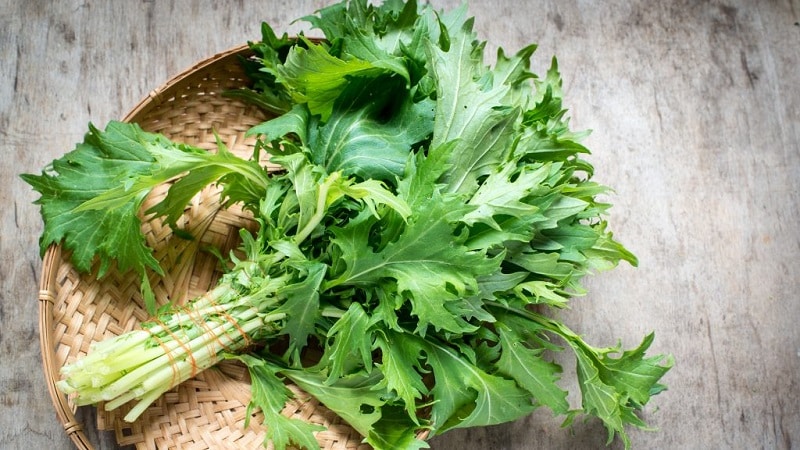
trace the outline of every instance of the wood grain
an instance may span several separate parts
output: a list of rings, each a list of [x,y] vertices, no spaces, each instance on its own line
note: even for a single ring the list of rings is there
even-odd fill
[[[789,449],[800,444],[800,54],[800,3],[796,0],[753,1],[527,1],[473,1],[469,7],[482,38],[511,52],[536,41],[535,69],[542,74],[555,54],[558,58],[574,128],[594,130],[587,142],[598,180],[616,187],[609,219],[617,237],[640,257],[640,268],[624,266],[590,279],[590,295],[577,300],[563,318],[592,343],[635,345],[647,331],[657,332],[653,351],[674,354],[677,364],[665,379],[671,390],[653,399],[644,416],[658,431],[632,431],[634,448],[750,448]],[[100,124],[122,116],[151,90],[200,59],[258,37],[261,20],[294,34],[302,25],[290,22],[328,3],[321,1],[60,1],[0,0],[0,146],[5,163],[0,168],[0,352],[0,448],[18,449],[72,447],[55,417],[43,380],[37,330],[37,288],[41,265],[37,241],[42,226],[32,193],[17,174],[37,171],[80,141],[88,121]],[[539,411],[523,421],[482,429],[454,431],[431,441],[433,449],[605,448],[605,430],[595,422],[577,423],[571,433],[546,411]],[[108,435],[93,436],[99,449],[116,448]],[[459,1],[433,1],[438,8],[452,8]],[[90,430],[94,413],[89,409],[81,412]],[[563,362],[567,373],[574,364],[567,357]]]

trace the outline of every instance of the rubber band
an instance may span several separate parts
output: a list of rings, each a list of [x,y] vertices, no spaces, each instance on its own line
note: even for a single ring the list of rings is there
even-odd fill
[[[176,362],[172,353],[164,341],[160,338],[148,328],[146,330],[152,339],[154,339],[164,351],[164,352],[168,359],[173,373],[172,381],[171,385],[175,385],[177,380],[179,380],[179,374],[176,366]],[[156,318],[151,319],[156,325],[160,325],[164,328],[163,324]]]
[[[216,312],[220,316],[221,316],[230,323],[232,324],[244,341],[243,347],[249,347],[253,345],[253,341],[247,333],[241,326],[237,320],[225,310]],[[215,299],[209,299],[212,306],[216,306],[220,304],[218,304]],[[234,339],[232,337],[230,342],[235,343]],[[249,279],[249,275],[246,271],[245,274]]]
[[[244,330],[236,319],[226,311],[222,311],[217,314],[222,316],[229,322],[230,322],[242,338],[244,341],[243,347],[249,347],[253,345],[253,341],[252,340],[245,330]]]
[[[191,361],[192,371],[192,377],[196,375],[197,371],[197,367],[195,358],[185,342],[183,340],[179,339],[177,335],[159,319],[156,316],[153,320],[164,329],[164,330],[184,351]],[[167,351],[173,373],[173,380],[171,384],[173,387],[180,383],[180,371],[177,366],[177,362],[172,353],[166,346],[163,346]],[[152,333],[149,333],[158,341],[163,344],[163,341]]]
[[[217,303],[215,299],[204,297],[208,304],[201,309],[208,308],[212,311],[204,315],[201,310],[192,306],[194,302],[182,305],[176,305],[172,311],[173,315],[184,314],[187,321],[196,326],[200,333],[199,337],[188,339],[190,341],[197,338],[206,337],[203,344],[209,353],[210,363],[216,363],[218,354],[224,350],[235,350],[252,346],[253,340],[234,316],[227,312],[221,304]],[[169,361],[172,372],[172,387],[176,386],[181,380],[181,372],[178,366],[179,362],[174,351],[179,347],[186,353],[187,361],[191,367],[191,372],[189,378],[195,377],[200,371],[196,357],[190,348],[189,342],[187,342],[157,317],[152,317],[150,322],[157,326],[176,343],[177,347],[170,349],[168,344],[148,327],[146,329],[150,335],[164,351]],[[215,332],[215,326],[210,322],[215,318],[222,319],[221,330]],[[231,325],[232,329],[225,326],[225,322]],[[237,339],[237,333],[242,342]]]
[[[183,306],[184,310],[189,320],[200,329],[202,334],[216,337],[213,329],[207,320],[204,320],[204,318],[197,309],[189,306]],[[214,355],[209,357],[212,363],[216,363],[218,353],[212,344],[215,339],[204,339],[204,345],[207,349],[210,355]],[[194,377],[198,370],[197,365],[193,363],[191,376]]]

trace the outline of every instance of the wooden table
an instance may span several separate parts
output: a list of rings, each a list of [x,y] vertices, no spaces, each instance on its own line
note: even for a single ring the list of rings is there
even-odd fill
[[[657,332],[653,352],[673,353],[677,364],[664,380],[671,390],[652,399],[644,418],[659,430],[631,432],[635,449],[791,448],[800,444],[800,85],[800,4],[797,0],[708,2],[631,0],[611,2],[495,0],[470,4],[481,37],[510,51],[537,41],[534,68],[542,74],[554,54],[558,56],[574,129],[594,129],[588,141],[598,180],[616,187],[609,219],[617,237],[640,257],[640,268],[623,267],[590,279],[589,293],[562,316],[592,343],[635,345],[647,331]],[[0,447],[12,449],[70,449],[44,386],[37,329],[37,285],[41,269],[37,241],[42,228],[34,193],[16,175],[36,171],[80,141],[89,120],[100,125],[120,117],[150,91],[197,60],[258,37],[262,19],[289,33],[302,29],[290,21],[327,4],[322,1],[51,1],[1,0],[0,5],[0,147],[3,160],[0,195],[0,352]],[[482,429],[451,432],[431,442],[434,449],[604,448],[605,432],[597,422],[577,423],[571,433],[559,428],[560,420],[543,410],[515,423]],[[114,448],[107,436],[96,436],[98,448]],[[433,1],[437,7],[452,8],[458,1]]]

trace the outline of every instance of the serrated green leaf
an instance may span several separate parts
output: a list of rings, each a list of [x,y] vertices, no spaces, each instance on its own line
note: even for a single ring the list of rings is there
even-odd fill
[[[410,419],[401,406],[386,404],[381,409],[381,420],[376,422],[366,438],[366,442],[372,446],[375,450],[395,450],[399,449],[408,450],[416,450],[430,447],[426,442],[418,437],[420,429],[419,425]]]
[[[518,167],[512,161],[490,174],[471,198],[468,203],[477,207],[463,217],[464,222],[471,225],[477,222],[482,222],[497,230],[502,229],[495,219],[500,215],[514,217],[527,217],[539,211],[537,206],[523,201],[526,197],[544,181],[551,170],[548,165]]]
[[[331,384],[335,383],[337,379],[349,374],[352,369],[370,371],[372,367],[372,354],[373,344],[372,334],[369,330],[371,324],[369,318],[360,303],[354,302],[329,330],[327,335],[329,344],[323,359],[328,372],[326,383]]]
[[[267,430],[264,445],[271,442],[276,450],[284,450],[293,444],[306,449],[319,449],[319,444],[315,436],[316,432],[325,430],[325,428],[299,419],[286,417],[281,412],[287,401],[293,396],[291,392],[277,374],[279,368],[272,366],[263,359],[247,354],[240,355],[229,355],[229,358],[236,359],[242,362],[247,366],[251,380],[251,400],[247,407],[244,427],[248,427],[254,409],[259,408],[264,416],[264,424]]]
[[[399,45],[398,40],[402,38],[402,33],[396,33],[384,40],[379,37],[371,27],[365,27],[351,18],[345,19],[347,39],[343,45],[343,50],[350,55],[369,62],[374,66],[384,69],[388,72],[397,74],[405,80],[406,87],[410,87],[411,79],[405,61],[399,54]]]
[[[619,357],[611,357],[604,354],[601,360],[604,366],[600,369],[601,377],[621,391],[626,392],[630,398],[640,405],[645,405],[652,395],[654,387],[659,391],[661,387],[658,382],[666,373],[673,363],[668,357],[665,364],[661,364],[665,359],[663,355],[658,355],[650,357],[645,357],[645,353],[654,340],[654,333],[649,333],[643,340],[639,346],[633,349],[624,351]]]
[[[114,260],[121,271],[133,269],[143,276],[146,268],[161,272],[159,265],[146,245],[138,214],[147,191],[138,193],[109,209],[81,209],[81,205],[140,176],[146,176],[151,172],[154,158],[147,150],[147,143],[161,140],[158,136],[143,132],[139,126],[110,122],[104,132],[92,126],[81,144],[61,158],[56,160],[40,175],[25,174],[21,177],[42,195],[34,202],[40,206],[45,227],[39,242],[42,254],[50,245],[61,243],[71,252],[71,262],[80,272],[89,272],[97,256],[100,264],[99,276],[103,276]]]
[[[510,252],[506,260],[515,265],[532,273],[546,276],[556,280],[562,280],[572,275],[575,271],[574,265],[561,261],[558,253],[547,253],[537,252],[530,249],[524,249],[526,250]]]
[[[334,103],[342,92],[347,86],[351,77],[360,77],[371,78],[384,73],[385,69],[375,66],[369,62],[353,57],[344,60],[332,55],[328,51],[328,45],[323,43],[314,43],[305,39],[305,47],[293,46],[289,52],[285,62],[277,68],[278,81],[287,87],[292,97],[296,103],[306,103],[311,114],[319,115],[323,122],[327,121],[333,111]]]
[[[627,399],[624,395],[605,383],[598,377],[598,372],[588,356],[580,348],[576,353],[578,364],[577,370],[582,396],[582,406],[584,413],[598,417],[603,423],[608,431],[608,444],[612,441],[616,433],[620,435],[626,448],[630,448],[630,442],[624,427],[625,421],[623,411],[630,408],[627,404]]]
[[[514,381],[495,374],[489,374],[466,360],[455,349],[426,340],[422,345],[426,354],[426,362],[432,369],[436,382],[430,392],[434,402],[431,411],[431,422],[435,434],[440,434],[450,429],[492,425],[515,420],[530,413],[535,407],[529,394],[517,385]]]
[[[41,205],[45,228],[41,242],[43,251],[49,245],[62,242],[72,253],[72,262],[78,270],[87,272],[97,256],[100,262],[99,276],[103,275],[113,261],[122,272],[132,269],[142,275],[147,267],[161,274],[161,269],[146,244],[141,229],[140,209],[146,196],[157,186],[179,175],[186,174],[171,187],[164,199],[144,213],[163,217],[173,226],[191,198],[208,185],[224,177],[238,176],[234,183],[251,186],[250,192],[263,192],[268,177],[257,164],[236,157],[221,146],[217,153],[173,143],[160,135],[144,132],[138,125],[111,121],[103,132],[92,126],[83,143],[59,160],[53,161],[50,172],[40,176],[22,175],[24,179],[43,195],[36,202]]]
[[[428,390],[423,381],[421,374],[425,372],[421,362],[422,356],[422,347],[409,340],[405,341],[403,345],[398,345],[395,341],[396,333],[390,330],[376,334],[376,347],[381,350],[381,362],[376,364],[377,368],[383,373],[386,390],[393,392],[402,400],[408,415],[415,423],[419,424],[417,417],[418,402]]]
[[[408,218],[412,212],[408,204],[389,190],[385,184],[376,179],[369,179],[358,183],[342,182],[335,186],[337,193],[363,202],[374,216],[379,217],[378,206],[383,205],[387,206],[396,212],[404,220]]]
[[[383,397],[385,393],[374,388],[382,381],[382,374],[377,370],[368,375],[359,373],[337,379],[334,383],[328,383],[327,378],[324,374],[300,370],[287,370],[280,371],[304,391],[312,395],[328,408],[332,410],[363,436],[368,436],[375,425],[381,418],[381,409],[385,403]]]
[[[566,307],[569,298],[578,294],[578,292],[567,292],[558,284],[542,280],[533,280],[521,283],[514,287],[513,291],[523,300],[525,304],[545,304],[552,307],[561,308]]]
[[[311,119],[309,110],[305,104],[296,104],[287,112],[276,117],[261,123],[252,127],[246,132],[246,136],[261,136],[268,141],[274,141],[291,134],[296,135],[301,142],[306,142],[308,138],[308,134],[309,122]]]
[[[497,364],[498,371],[507,377],[514,379],[519,385],[525,389],[541,404],[548,407],[556,414],[564,414],[570,409],[567,400],[567,392],[557,384],[560,378],[561,368],[554,363],[544,360],[542,356],[543,348],[529,348],[525,346],[526,339],[521,333],[506,325],[501,321],[496,326],[499,333],[502,352]]]
[[[578,379],[582,396],[582,408],[584,413],[598,417],[603,422],[609,433],[609,443],[617,434],[621,438],[626,448],[630,448],[630,440],[625,427],[628,425],[643,428],[647,425],[636,415],[636,411],[648,402],[653,392],[659,392],[662,386],[658,382],[673,365],[672,358],[661,355],[645,358],[645,352],[652,342],[654,335],[650,333],[637,348],[623,352],[619,347],[597,348],[591,346],[563,324],[549,319],[540,319],[539,323],[555,334],[560,335],[570,346],[576,354]],[[621,355],[614,358],[615,353]]]
[[[320,262],[310,262],[296,263],[302,270],[301,274],[304,278],[298,282],[286,286],[279,292],[279,296],[285,299],[283,305],[275,311],[279,313],[285,313],[287,316],[281,333],[289,335],[290,343],[287,353],[296,364],[300,364],[300,352],[306,347],[309,335],[313,334],[320,311],[319,301],[320,287],[326,274],[327,266]]]
[[[603,221],[594,226],[598,234],[598,238],[590,248],[582,250],[583,254],[590,259],[589,266],[601,270],[608,270],[616,266],[618,262],[622,260],[626,261],[634,267],[638,265],[638,260],[636,256],[613,238],[613,234],[607,230],[607,222]]]
[[[164,218],[174,229],[177,220],[184,212],[186,206],[192,198],[204,188],[218,181],[223,187],[223,196],[231,190],[229,185],[235,185],[234,191],[239,195],[229,201],[244,201],[249,205],[261,198],[269,181],[264,169],[256,162],[242,159],[232,153],[218,140],[218,148],[216,153],[193,147],[169,142],[163,136],[155,135],[155,139],[141,143],[145,151],[154,159],[148,171],[130,175],[122,184],[95,195],[92,199],[82,204],[77,210],[102,209],[107,210],[128,204],[146,195],[156,186],[180,176],[169,188],[165,197],[144,213]],[[120,123],[118,127],[130,125]]]
[[[497,269],[499,260],[490,258],[481,253],[471,251],[459,244],[460,237],[455,234],[454,218],[462,214],[458,204],[439,197],[433,198],[410,217],[404,230],[396,241],[390,242],[378,253],[369,246],[368,234],[364,232],[361,223],[333,229],[335,237],[334,242],[341,250],[346,267],[345,271],[329,283],[328,287],[340,285],[369,286],[387,278],[396,280],[399,293],[407,293],[412,306],[412,313],[418,316],[418,331],[424,332],[428,324],[457,333],[473,328],[458,317],[461,311],[448,309],[448,302],[456,304],[458,297],[476,289],[476,278],[493,272]]]
[[[310,157],[313,162],[325,167],[328,172],[341,171],[346,175],[354,174],[363,179],[373,178],[391,182],[403,173],[403,169],[413,147],[428,138],[432,132],[433,105],[429,99],[416,102],[406,93],[403,85],[389,78],[379,77],[359,85],[359,89],[351,94],[344,93],[335,106],[335,115],[325,123],[313,128],[309,135],[307,145],[311,153]]]
[[[506,99],[512,88],[501,75],[495,83],[491,73],[487,73],[483,61],[483,45],[476,41],[472,27],[472,19],[467,19],[448,28],[450,46],[447,51],[432,43],[428,45],[430,68],[437,85],[437,103],[432,147],[455,140],[457,148],[452,154],[451,167],[444,180],[447,185],[446,191],[473,193],[477,188],[477,179],[488,174],[507,159],[513,147],[514,136],[513,132],[520,114],[518,105],[511,106]]]
[[[266,431],[265,446],[270,442],[276,450],[290,449],[296,446],[311,450],[321,448],[315,434],[325,430],[325,427],[311,423],[305,420],[287,417],[281,414],[270,414],[265,416]]]

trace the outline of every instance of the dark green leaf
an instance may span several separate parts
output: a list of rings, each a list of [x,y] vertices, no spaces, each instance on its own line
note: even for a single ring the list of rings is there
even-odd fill
[[[557,365],[542,358],[543,348],[530,348],[525,345],[526,338],[520,332],[502,323],[497,324],[502,350],[500,358],[497,362],[498,369],[504,376],[514,379],[519,385],[525,389],[541,404],[548,407],[556,414],[564,414],[570,409],[567,400],[567,392],[557,385],[560,376],[561,368]]]
[[[291,339],[288,352],[295,363],[299,364],[300,352],[306,347],[309,335],[313,334],[316,323],[320,313],[319,290],[327,269],[326,265],[316,262],[300,263],[303,279],[296,283],[288,285],[281,290],[279,296],[285,298],[283,305],[275,311],[287,314],[282,333],[289,335]]]
[[[515,420],[529,414],[535,407],[529,394],[517,385],[515,381],[483,371],[466,360],[454,349],[425,340],[423,347],[427,357],[426,362],[431,366],[435,379],[435,385],[430,391],[434,402],[431,412],[431,421],[436,434],[440,434],[449,429],[456,428],[493,425]]]
[[[264,444],[271,442],[276,449],[281,450],[286,449],[291,443],[307,449],[319,449],[319,444],[314,434],[325,428],[299,419],[287,417],[281,414],[286,402],[291,398],[292,394],[277,374],[278,369],[262,359],[251,355],[243,354],[229,357],[244,363],[248,368],[251,379],[251,400],[248,404],[244,427],[248,426],[253,410],[258,407],[264,415],[267,432]]]
[[[64,247],[72,252],[71,261],[79,271],[89,272],[97,256],[100,261],[100,277],[114,260],[121,271],[132,269],[143,275],[146,268],[161,271],[141,231],[141,221],[138,214],[145,196],[150,189],[135,193],[113,207],[101,209],[81,209],[82,205],[109,191],[128,185],[139,176],[146,176],[151,173],[155,158],[147,149],[148,145],[169,145],[163,138],[144,132],[139,126],[110,122],[104,132],[91,125],[85,140],[72,151],[52,162],[49,168],[40,175],[22,175],[23,179],[42,195],[35,203],[40,205],[45,227],[40,242],[42,253],[52,244],[63,243]]]
[[[397,334],[388,330],[383,333],[377,334],[376,346],[381,350],[381,363],[377,364],[378,369],[383,373],[386,389],[395,393],[403,402],[409,417],[418,422],[416,416],[418,407],[417,403],[428,390],[423,382],[421,374],[425,372],[421,363],[423,347],[411,340],[402,341],[404,345],[399,345]]]
[[[370,329],[370,320],[363,308],[359,303],[354,302],[342,316],[335,323],[328,333],[329,346],[325,355],[328,377],[325,383],[332,384],[338,379],[348,374],[353,370],[365,370],[369,372],[372,367],[372,353],[373,344],[372,333]]]

